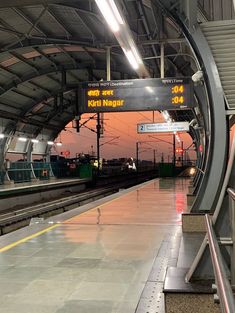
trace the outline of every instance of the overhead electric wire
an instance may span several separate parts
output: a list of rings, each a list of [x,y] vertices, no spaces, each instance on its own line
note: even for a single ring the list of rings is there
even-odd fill
[[[137,139],[137,138],[127,133],[122,130],[116,128],[107,124],[108,123],[104,123],[105,125],[119,132],[124,133],[122,134],[129,136],[127,137],[131,137],[135,139],[136,141]]]
[[[74,132],[68,129],[66,131],[79,136],[93,140],[94,138],[84,135],[83,135],[80,133]]]

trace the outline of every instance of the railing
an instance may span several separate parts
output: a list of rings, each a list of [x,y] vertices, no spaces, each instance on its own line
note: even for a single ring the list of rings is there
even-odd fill
[[[48,179],[53,176],[53,173],[51,169],[51,165],[50,163],[42,162],[27,162],[21,161],[19,162],[11,162],[9,167],[7,168],[5,172],[1,171],[0,174],[1,178],[0,182],[4,183],[4,177],[5,173],[8,175],[9,179],[17,183],[24,182],[29,182],[33,179],[38,179],[42,180],[44,179]]]
[[[235,191],[233,189],[229,188],[228,187],[227,191],[229,195],[232,199],[234,202],[235,200]]]
[[[203,170],[198,167],[196,167],[197,170],[204,175],[205,173]]]
[[[211,257],[214,271],[217,290],[217,293],[219,298],[221,309],[223,313],[235,313],[235,303],[233,294],[231,286],[229,281],[227,278],[223,259],[220,250],[218,242],[215,234],[210,216],[207,214],[205,215],[206,221],[207,235],[208,239]]]
[[[12,162],[9,168],[7,168],[7,173],[10,179],[11,180],[17,182],[28,182],[31,180],[32,174],[32,170],[30,162]]]

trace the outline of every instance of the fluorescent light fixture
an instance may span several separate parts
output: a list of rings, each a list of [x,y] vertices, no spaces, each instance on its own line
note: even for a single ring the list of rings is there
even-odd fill
[[[142,58],[141,58],[137,49],[136,48],[135,44],[133,44],[135,43],[131,44],[131,51],[132,51],[135,58],[137,62],[137,63],[142,64],[143,62],[142,63]]]
[[[54,145],[54,142],[52,141],[48,141],[47,144],[50,145]]]
[[[110,1],[104,0],[95,0],[97,5],[99,8],[106,21],[113,32],[118,32],[120,29],[118,21],[121,17],[116,6],[114,2],[112,4]],[[116,9],[114,13],[112,10],[115,5]],[[116,12],[118,12],[118,14],[120,17],[117,16],[117,20],[116,17]]]
[[[116,17],[117,20],[119,24],[123,25],[124,23],[124,22],[121,16],[115,3],[114,0],[109,0],[109,3],[111,7],[115,17]]]
[[[19,137],[18,140],[22,142],[26,142],[28,139],[25,137]]]
[[[0,134],[0,139],[2,139],[6,136],[4,134]]]
[[[133,69],[137,70],[139,67],[139,65],[132,51],[130,50],[126,50],[124,47],[123,50],[129,62],[133,68]]]
[[[36,139],[31,139],[31,142],[34,143],[38,143],[40,141]]]
[[[62,146],[62,143],[61,142],[57,142],[56,145],[58,146]]]

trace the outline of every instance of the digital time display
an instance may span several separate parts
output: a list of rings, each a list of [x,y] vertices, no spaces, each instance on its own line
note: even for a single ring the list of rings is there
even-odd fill
[[[182,85],[176,85],[171,88],[172,95],[173,94],[180,94],[184,93],[184,85],[180,84]]]
[[[89,82],[82,83],[80,87],[80,93],[79,110],[80,114],[84,113],[109,112],[141,111],[158,110],[176,110],[189,109],[195,106],[193,99],[193,90],[191,78],[187,78],[182,78],[149,79],[144,79],[113,81]]]
[[[185,89],[183,84],[179,84],[181,85],[174,85],[171,89],[172,96],[171,101],[172,104],[176,104],[176,105],[180,104],[184,104],[185,101],[184,92]]]

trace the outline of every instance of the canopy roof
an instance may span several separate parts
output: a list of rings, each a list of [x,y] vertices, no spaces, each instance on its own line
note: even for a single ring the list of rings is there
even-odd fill
[[[34,138],[53,140],[69,121],[75,117],[75,93],[78,83],[82,81],[106,79],[106,47],[111,45],[111,79],[119,79],[138,78],[132,70],[116,40],[106,24],[93,0],[11,0],[1,0],[0,5],[0,115],[1,119],[0,132],[7,134],[28,134]],[[166,59],[165,68],[165,76],[187,76],[192,74],[192,58],[188,56],[189,50],[180,29],[168,18],[163,16],[160,8],[150,0],[137,1],[120,1],[122,11],[129,26],[143,58],[159,57],[150,59],[144,61],[152,77],[159,77],[160,33],[164,43]],[[174,119],[185,120],[190,120],[194,117],[192,111],[183,111],[174,115]],[[41,146],[39,153],[45,151],[45,147]],[[16,145],[11,145],[12,150],[16,149]]]

